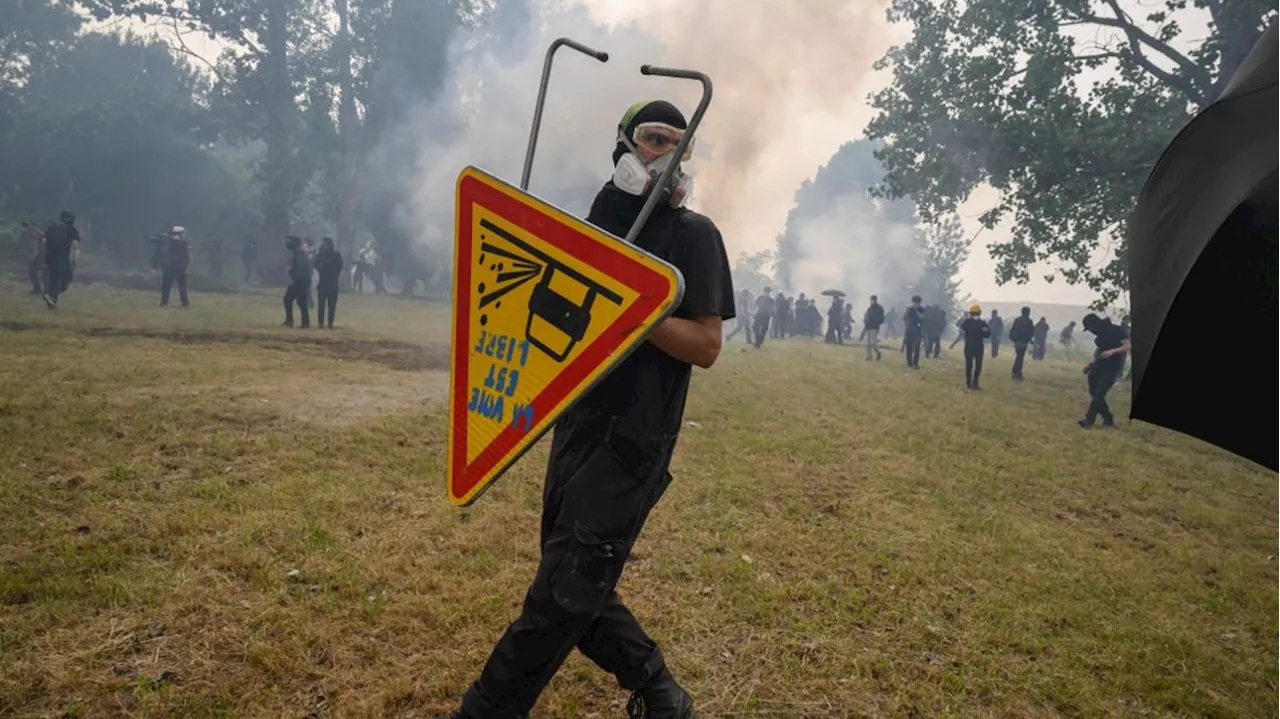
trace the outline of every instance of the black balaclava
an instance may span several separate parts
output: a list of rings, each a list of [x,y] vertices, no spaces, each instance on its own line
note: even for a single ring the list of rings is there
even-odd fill
[[[323,250],[331,251],[335,251],[335,248],[333,239],[329,237],[324,237],[321,242]]]
[[[687,129],[687,122],[683,114],[671,103],[660,100],[656,100],[646,103],[632,114],[630,109],[623,116],[626,125],[622,127],[623,134],[629,139],[637,126],[647,123],[663,123],[682,130]],[[618,140],[613,153],[613,161],[615,166],[623,155],[631,151],[624,143]]]

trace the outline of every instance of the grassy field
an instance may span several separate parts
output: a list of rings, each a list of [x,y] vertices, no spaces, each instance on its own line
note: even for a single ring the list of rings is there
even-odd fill
[[[676,481],[647,526],[620,587],[708,717],[1274,717],[1277,712],[1277,477],[1202,443],[1142,423],[1086,432],[1075,425],[1087,402],[1078,363],[1030,363],[1021,386],[1008,381],[1010,357],[988,362],[983,394],[963,391],[958,351],[909,374],[897,352],[867,365],[858,350],[792,340],[745,353],[734,343],[711,371],[698,371],[674,468]],[[336,331],[284,329],[276,295],[195,295],[192,310],[156,308],[156,295],[73,286],[56,313],[8,283],[0,286],[0,589],[0,716],[151,717],[411,717],[452,708],[518,606],[535,566],[544,448],[536,448],[470,510],[452,508],[442,490],[448,309],[399,298],[343,297]],[[536,717],[622,717],[626,696],[588,662],[574,655],[541,699]],[[1128,412],[1124,384],[1112,393],[1118,416]]]

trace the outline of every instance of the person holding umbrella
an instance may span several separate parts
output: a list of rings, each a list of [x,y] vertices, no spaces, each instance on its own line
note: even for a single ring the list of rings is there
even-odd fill
[[[832,303],[828,310],[828,327],[825,337],[825,341],[830,344],[843,344],[843,304],[844,293],[839,290],[829,289],[822,292],[821,294],[832,298]]]

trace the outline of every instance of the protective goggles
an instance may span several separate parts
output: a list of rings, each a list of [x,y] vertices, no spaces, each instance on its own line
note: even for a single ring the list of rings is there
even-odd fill
[[[685,134],[685,131],[663,123],[643,123],[635,127],[630,140],[638,147],[642,147],[654,154],[660,156],[674,151]],[[695,138],[691,138],[681,159],[682,163],[691,159]]]

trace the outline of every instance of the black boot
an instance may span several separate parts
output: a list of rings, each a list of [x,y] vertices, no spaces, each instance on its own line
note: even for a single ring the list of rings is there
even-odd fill
[[[646,686],[632,694],[627,706],[628,719],[695,719],[693,700],[675,681],[669,672],[664,668],[660,674],[651,679]]]

